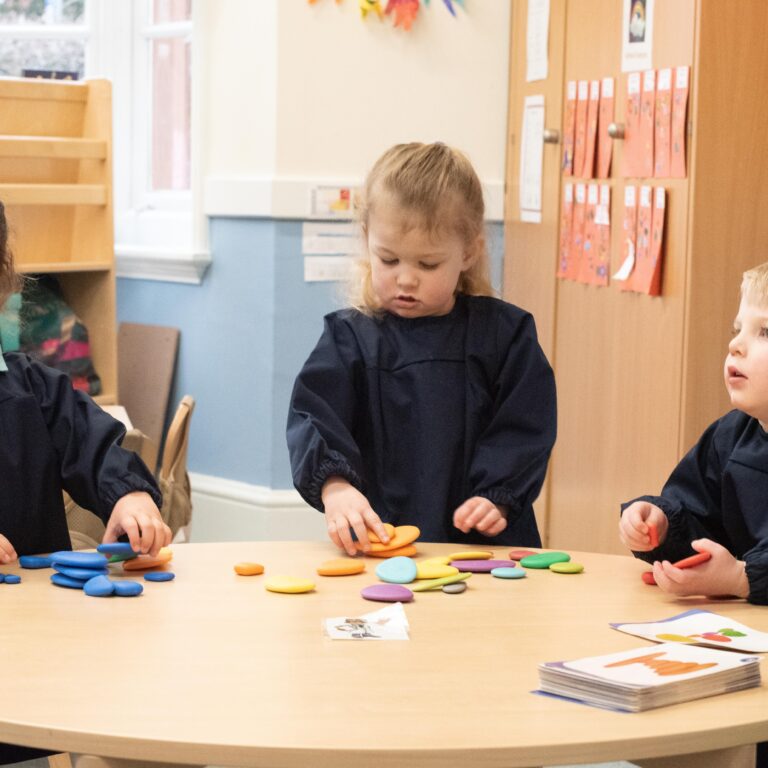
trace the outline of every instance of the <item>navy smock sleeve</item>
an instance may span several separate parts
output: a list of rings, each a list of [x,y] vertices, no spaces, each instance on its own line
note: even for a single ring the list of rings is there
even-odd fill
[[[477,443],[470,466],[469,481],[474,494],[509,507],[508,518],[510,522],[529,508],[540,492],[545,476],[549,457],[556,438],[556,392],[553,372],[538,342],[533,317],[526,313],[522,317],[500,314],[497,325],[497,355],[501,363],[493,392],[493,417]]]
[[[648,562],[659,560],[677,561],[694,553],[690,542],[699,538],[709,538],[724,545],[728,538],[722,524],[721,501],[721,462],[716,447],[716,434],[718,422],[714,422],[704,433],[698,442],[683,458],[672,473],[659,496],[643,496],[621,505],[622,512],[628,506],[636,501],[646,501],[659,507],[668,518],[669,526],[665,539],[656,549],[646,552],[633,552],[635,556]]]
[[[94,512],[106,523],[116,502],[123,496],[134,491],[146,491],[160,508],[162,498],[155,480],[148,468],[135,453],[124,449],[119,445],[125,434],[124,426],[100,408],[86,395],[73,389],[69,378],[63,373],[36,362],[30,362],[26,373],[30,386],[38,402],[55,450],[59,458],[62,486],[78,504]]]
[[[363,465],[360,450],[353,436],[357,407],[356,381],[361,365],[356,338],[343,322],[330,315],[325,318],[324,332],[296,379],[289,408],[287,427],[287,439],[294,484],[301,495],[309,504],[319,510],[324,511],[321,495],[323,485],[330,476],[341,476],[363,493]]]

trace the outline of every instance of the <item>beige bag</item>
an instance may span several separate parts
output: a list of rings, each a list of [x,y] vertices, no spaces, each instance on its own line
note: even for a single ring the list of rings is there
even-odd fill
[[[191,489],[186,466],[191,415],[196,401],[188,394],[181,401],[168,431],[164,448],[160,472],[157,478],[162,497],[161,515],[177,541],[188,541],[192,510]],[[102,542],[106,526],[97,515],[76,504],[68,495],[64,494],[65,509],[72,549],[92,549]],[[135,452],[143,459],[151,442],[140,430],[128,430],[121,446]]]

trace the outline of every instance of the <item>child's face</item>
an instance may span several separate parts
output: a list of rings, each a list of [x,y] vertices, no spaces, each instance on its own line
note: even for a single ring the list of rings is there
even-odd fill
[[[434,236],[420,227],[403,228],[408,219],[397,205],[383,205],[370,214],[366,234],[373,290],[385,311],[407,318],[444,315],[451,311],[455,302],[455,292],[461,273],[471,266],[474,257],[459,236],[448,233]]]
[[[768,424],[768,310],[753,303],[747,298],[743,296],[734,325],[734,335],[729,345],[724,367],[725,383],[733,406],[759,420],[764,429]]]

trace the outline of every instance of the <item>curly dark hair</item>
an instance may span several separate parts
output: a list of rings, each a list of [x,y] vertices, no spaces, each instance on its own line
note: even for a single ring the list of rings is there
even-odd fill
[[[13,257],[8,244],[8,225],[3,204],[0,200],[0,310],[10,295],[19,288],[19,280],[15,272],[13,262]]]

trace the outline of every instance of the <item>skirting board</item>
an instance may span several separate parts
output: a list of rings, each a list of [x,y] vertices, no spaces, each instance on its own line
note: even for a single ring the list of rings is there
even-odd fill
[[[292,540],[327,540],[324,516],[316,510],[308,506],[295,490],[279,490],[197,473],[190,473],[193,509],[190,536],[190,542]]]

